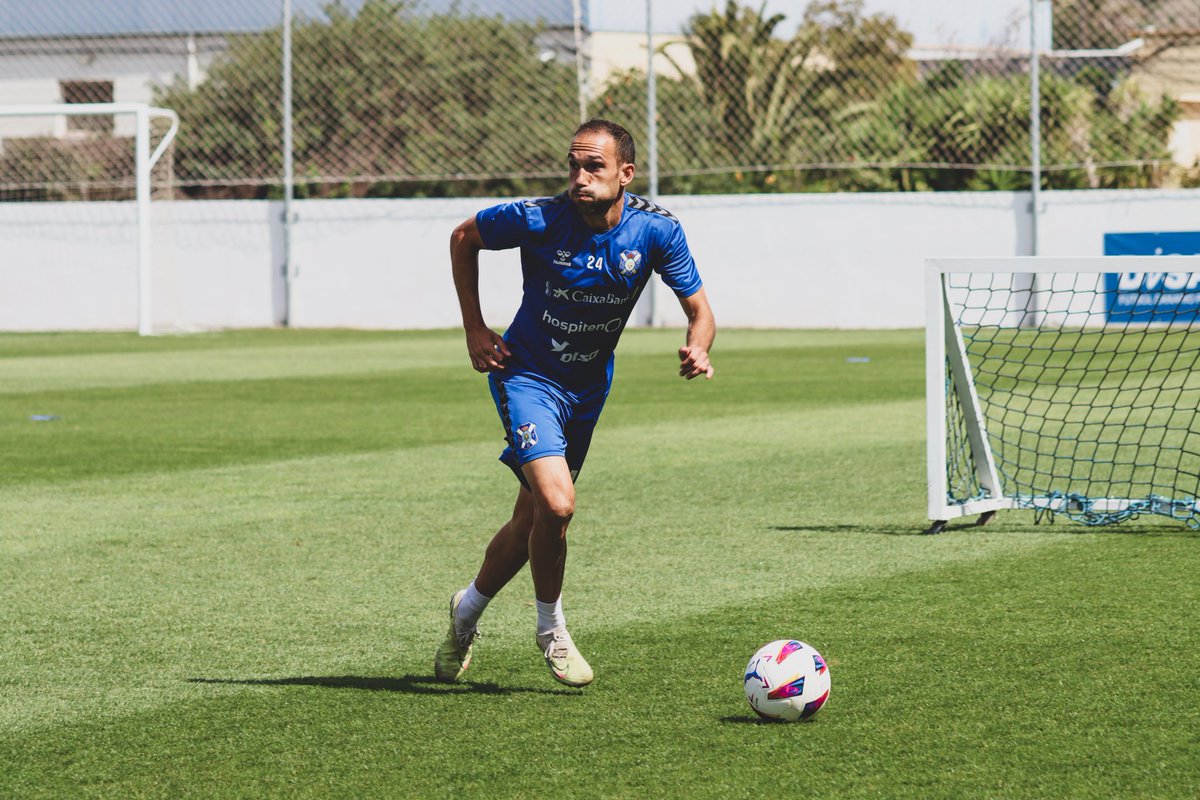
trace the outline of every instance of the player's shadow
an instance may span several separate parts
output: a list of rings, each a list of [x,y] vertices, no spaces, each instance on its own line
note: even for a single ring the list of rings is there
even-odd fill
[[[474,694],[502,696],[521,693],[546,694],[576,696],[582,694],[579,690],[518,686],[504,686],[491,682],[463,682],[450,684],[439,682],[432,676],[410,675],[396,677],[338,676],[304,676],[266,679],[228,679],[195,677],[186,680],[190,683],[228,685],[261,686],[310,686],[334,689],[351,689],[412,694],[444,695],[449,694]]]

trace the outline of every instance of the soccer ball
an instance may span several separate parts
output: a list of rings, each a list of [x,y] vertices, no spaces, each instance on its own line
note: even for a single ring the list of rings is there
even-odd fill
[[[828,699],[830,690],[830,674],[824,658],[808,644],[795,640],[776,640],[760,648],[749,661],[745,671],[744,690],[751,707],[761,717],[774,720],[791,721],[809,719],[819,711]]]

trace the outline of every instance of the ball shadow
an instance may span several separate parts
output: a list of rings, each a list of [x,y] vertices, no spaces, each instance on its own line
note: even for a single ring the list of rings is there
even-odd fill
[[[752,715],[728,715],[718,719],[721,724],[746,725],[763,725],[767,726],[784,725],[794,725],[798,724],[807,725],[813,722],[813,718],[789,722],[782,720],[769,719]]]

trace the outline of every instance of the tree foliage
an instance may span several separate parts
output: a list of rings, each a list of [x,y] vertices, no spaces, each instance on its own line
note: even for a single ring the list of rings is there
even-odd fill
[[[777,35],[785,15],[765,16],[765,5],[757,11],[728,0],[724,9],[694,16],[686,28],[687,44],[696,67],[692,82],[707,111],[707,139],[717,152],[704,164],[741,167],[784,164],[836,158],[843,119],[873,100],[890,81],[915,81],[915,67],[904,56],[912,40],[889,15],[864,15],[862,0],[828,0],[809,4],[792,38],[784,40]],[[748,183],[784,188],[764,173]]]
[[[538,28],[494,18],[415,14],[411,4],[397,0],[366,0],[355,14],[336,1],[325,8],[325,19],[299,19],[293,25],[293,68],[294,148],[299,194],[403,195],[518,192],[540,187],[524,175],[561,173],[563,141],[573,128],[571,112],[577,105],[574,69],[540,57],[534,42]],[[279,76],[282,31],[236,38],[227,55],[194,90],[179,83],[160,93],[155,102],[176,109],[182,121],[177,150],[181,184],[278,181],[282,171],[282,93]],[[467,181],[451,180],[446,173],[478,178]]]
[[[916,66],[906,55],[912,40],[889,15],[864,15],[862,0],[824,0],[810,4],[790,40],[777,35],[787,18],[771,16],[728,0],[723,10],[694,16],[687,30],[687,45],[696,64],[695,77],[659,83],[660,96],[690,96],[703,105],[680,112],[668,103],[660,103],[660,152],[678,154],[662,160],[667,190],[719,191],[1020,189],[1030,186],[1029,78],[1003,60],[981,66],[949,61],[919,80]],[[1166,146],[1179,105],[1165,98],[1156,102],[1139,95],[1133,85],[1101,70],[1082,70],[1072,76],[1047,71],[1041,82],[1041,121],[1045,185],[1058,188],[1161,186],[1170,155]],[[645,87],[626,74],[620,94],[637,96]]]
[[[65,200],[127,200],[135,197],[133,145],[128,138],[101,135],[81,140],[73,140],[54,137],[6,137],[0,150],[0,202],[60,201]]]
[[[1021,75],[1007,77],[988,76],[947,84],[932,92],[927,85],[895,86],[851,132],[850,147],[864,154],[864,161],[893,161],[913,166],[855,171],[846,176],[853,188],[915,190],[1028,189],[1031,175],[1025,168],[1032,152],[1029,125],[1031,109],[1029,77]],[[1166,143],[1178,107],[1172,102],[1148,103],[1128,82],[1098,99],[1091,86],[1050,73],[1040,79],[1043,182],[1047,188],[1102,188],[1154,186],[1161,176],[1153,166],[1110,166],[1121,161],[1170,161]]]
[[[865,13],[863,0],[815,0],[792,26],[786,16],[726,0],[724,6],[691,17],[683,40],[662,50],[678,66],[678,77],[658,79],[658,152],[663,192],[1018,189],[1029,185],[1029,78],[1011,64],[947,63],[922,75],[907,54],[913,40],[891,15]],[[335,1],[320,19],[300,19],[294,26],[294,152],[301,195],[441,196],[459,194],[525,194],[557,191],[562,182],[562,148],[576,121],[577,87],[574,67],[541,56],[536,26],[483,17],[417,14],[414,0],[365,0],[354,14]],[[229,53],[194,90],[178,83],[160,92],[155,102],[178,110],[183,125],[176,147],[177,179],[181,185],[225,187],[241,180],[247,187],[200,190],[263,197],[283,172],[280,72],[281,30],[233,39]],[[1047,70],[1041,87],[1045,185],[1056,187],[1153,186],[1163,181],[1163,171],[1131,163],[1169,160],[1166,143],[1179,106],[1140,97],[1131,83],[1102,70],[1080,70],[1074,76]],[[645,73],[635,70],[614,75],[590,103],[591,112],[626,123],[645,152]],[[1126,0],[1063,0],[1064,12],[1115,8]],[[684,67],[683,47],[695,69]]]

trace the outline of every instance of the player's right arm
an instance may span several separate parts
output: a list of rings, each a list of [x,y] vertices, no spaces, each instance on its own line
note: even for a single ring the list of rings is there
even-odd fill
[[[475,217],[471,217],[456,227],[451,236],[450,249],[452,272],[463,321],[469,357],[476,371],[486,372],[504,369],[504,362],[511,354],[501,336],[488,327],[483,319],[479,295],[479,252],[485,247]]]
[[[685,346],[679,349],[679,358],[681,363],[679,374],[688,380],[703,375],[709,380],[714,376],[714,369],[709,360],[709,354],[716,335],[716,327],[714,317],[707,299],[705,290],[702,286],[698,291],[687,297],[679,300],[688,320],[687,336]]]

